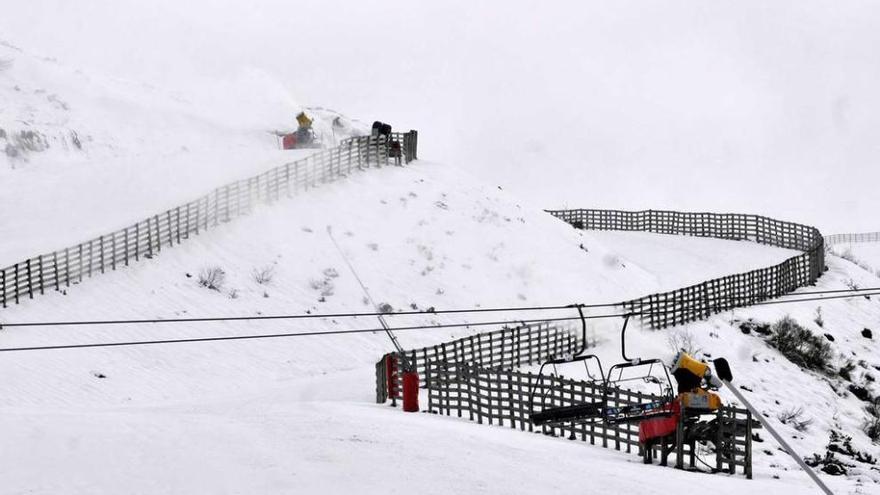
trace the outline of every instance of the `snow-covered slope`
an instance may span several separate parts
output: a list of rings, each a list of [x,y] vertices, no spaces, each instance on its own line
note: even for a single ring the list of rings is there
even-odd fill
[[[386,168],[323,187],[198,236],[148,262],[90,279],[62,293],[55,293],[2,310],[4,321],[139,318],[168,318],[185,316],[329,313],[371,310],[358,284],[334,246],[328,228],[375,297],[399,310],[434,307],[457,308],[552,305],[589,301],[614,302],[691,283],[706,275],[710,277],[776,263],[790,255],[789,251],[740,242],[637,234],[579,232],[544,212],[527,209],[495,187],[484,186],[453,168],[420,162],[405,168]],[[130,328],[18,329],[4,333],[5,345],[171,336],[264,331],[283,328],[374,327],[377,321],[338,321],[152,326]],[[372,363],[389,345],[380,335],[297,342],[293,345],[310,351],[286,357],[292,372],[311,372],[316,364],[330,362],[341,367]],[[43,376],[51,366],[64,376],[82,355],[62,353],[63,362],[46,363],[27,355],[9,371],[19,377],[41,370]],[[236,371],[223,380],[178,381],[162,386],[169,393],[175,387],[206,387],[225,391],[235,383],[252,386],[253,378]],[[200,346],[162,349],[163,360],[194,364],[202,372],[218,377],[216,367],[188,354],[202,352]],[[216,291],[198,285],[202,272],[215,268],[224,272],[225,281]],[[155,400],[146,383],[136,386],[126,382],[114,400],[143,393],[143,400]],[[442,341],[442,336],[415,334],[400,337],[405,345]],[[83,391],[64,386],[50,394],[39,392],[39,402]],[[112,353],[136,369],[145,365],[135,355]],[[395,318],[396,326],[448,318]],[[290,351],[275,343],[257,344],[252,349],[275,349],[271,354]],[[17,402],[28,394],[25,382],[11,381],[16,390]],[[670,268],[675,258],[691,263],[691,269],[676,272]],[[271,272],[271,282],[257,283],[256,272]],[[506,315],[506,318],[540,318],[548,314]],[[637,246],[651,255],[638,256]],[[82,379],[92,380],[84,369]]]
[[[214,315],[262,315],[367,311],[371,308],[328,234],[329,229],[376,300],[397,309],[456,308],[617,301],[779,261],[791,252],[740,242],[634,233],[580,232],[540,211],[526,207],[495,186],[485,186],[454,168],[418,161],[405,168],[389,167],[323,187],[200,235],[154,259],[3,311],[4,322],[140,317],[161,318]],[[429,416],[404,417],[399,411],[373,406],[374,361],[391,346],[382,332],[374,334],[109,349],[6,353],[1,363],[0,410],[9,420],[11,442],[16,445],[43,431],[24,461],[3,457],[0,466],[27,465],[13,476],[14,486],[49,493],[68,480],[71,472],[59,470],[35,484],[30,460],[99,449],[117,452],[112,459],[83,457],[72,493],[110,493],[118,489],[119,477],[94,474],[94,463],[108,463],[120,474],[145,467],[135,460],[178,444],[183,431],[193,432],[174,455],[183,460],[198,452],[211,452],[197,473],[230,468],[234,473],[214,479],[209,486],[233,492],[244,486],[228,477],[266,476],[274,489],[308,490],[322,473],[335,479],[324,487],[334,494],[376,482],[375,450],[407,443],[414,483],[437,483],[436,490],[483,486],[489,493],[506,486],[518,493],[535,485],[526,471],[492,459],[512,447],[523,460],[535,454],[551,479],[565,479],[570,466],[545,460],[563,450],[591,466],[608,466],[603,483],[623,490],[622,476],[643,483],[658,472],[628,457],[583,445],[576,446]],[[730,327],[726,314],[687,330],[705,353],[730,357],[739,382],[762,392],[760,377],[774,377],[767,395],[752,398],[772,414],[790,405],[784,391],[796,387],[821,404],[834,403],[841,430],[857,431],[861,403],[851,398],[838,400],[827,384],[797,370],[759,340]],[[7,328],[2,333],[3,347],[377,327],[372,318],[94,327]],[[784,458],[756,453],[757,482],[725,477],[712,482],[720,494],[760,487],[772,490],[808,489]],[[144,493],[189,491],[193,485],[184,473],[194,465],[184,460],[173,463],[149,461],[150,481],[137,484]],[[642,330],[631,334],[633,352],[671,357],[670,335],[681,333]],[[474,329],[400,332],[401,344],[410,348],[448,340]],[[609,363],[618,360],[616,320],[590,326],[601,345],[596,349]],[[487,467],[451,481],[436,473],[437,464],[464,456]],[[800,444],[811,452],[822,450],[832,419],[822,417]],[[389,317],[392,326],[462,321],[462,316]],[[200,272],[215,267],[224,270],[225,282],[215,291],[199,285]],[[848,327],[841,327],[840,352],[877,350],[853,338]],[[827,328],[847,320],[842,313],[849,303],[823,305]],[[560,316],[560,312],[468,316],[466,321]],[[663,471],[664,487],[687,486],[694,478]],[[832,275],[822,279],[832,288],[848,271],[834,258]],[[878,310],[868,301],[862,318],[875,318]],[[258,283],[258,272],[271,273],[271,281]],[[768,309],[761,317],[776,318],[781,310]],[[752,365],[753,354],[771,361]],[[91,440],[96,428],[110,432]],[[436,456],[429,444],[444,446]],[[573,479],[559,486],[579,486]],[[854,444],[866,448],[862,436]]]
[[[191,81],[190,91],[171,91],[145,84],[83,71],[51,59],[37,56],[0,39],[0,235],[8,241],[0,243],[0,267],[83,241],[140,220],[164,209],[176,206],[228,182],[256,174],[283,163],[305,156],[309,151],[283,152],[275,133],[295,129],[294,115],[302,109],[269,75],[255,69],[243,70],[226,80]],[[364,132],[366,125],[327,109],[305,109],[316,119],[315,130],[330,146],[343,137]],[[340,125],[335,134],[331,122],[339,116]]]
[[[273,131],[289,130],[300,105],[289,94],[422,130],[420,156],[445,159],[493,182],[488,188],[454,169],[426,163],[351,179],[211,231],[146,262],[0,312],[0,321],[335,312],[371,309],[327,234],[328,225],[377,300],[401,309],[616,301],[778,262],[791,253],[743,243],[622,233],[580,233],[538,211],[540,207],[683,208],[761,213],[839,230],[876,229],[876,79],[877,6],[808,1],[790,5],[749,2],[726,5],[561,3],[535,10],[533,2],[515,1],[505,6],[459,1],[428,4],[355,2],[154,2],[37,0],[3,8],[0,28],[0,265],[87,239],[179,203],[221,184],[303,155],[279,152]],[[384,334],[378,334],[33,353],[4,353],[0,362],[0,484],[10,493],[385,492],[403,483],[425,492],[537,492],[668,493],[701,487],[713,493],[810,493],[806,478],[767,441],[755,444],[755,480],[690,474],[639,464],[638,458],[578,444],[375,406],[372,362],[391,348]],[[876,399],[878,297],[736,310],[683,328],[660,332],[634,328],[630,335],[631,352],[668,358],[678,346],[731,359],[736,382],[772,420],[803,405],[804,431],[778,424],[803,454],[824,453],[832,430],[851,436],[856,450],[877,454],[862,428],[870,405],[853,392]],[[338,319],[287,322],[3,329],[1,347],[377,326],[375,321]],[[832,346],[830,371],[802,371],[753,331],[788,314]],[[818,289],[880,286],[876,276],[843,259],[831,257]],[[878,493],[875,468],[842,456],[850,475],[828,480],[837,493]],[[591,325],[605,361],[617,361],[617,320]],[[400,332],[404,347],[418,347],[473,331]],[[216,267],[226,274],[219,291],[199,286],[201,271]],[[449,317],[388,317],[393,325],[460,321]],[[325,137],[335,112],[310,106]],[[522,312],[516,319],[560,314]],[[515,200],[494,185],[520,193]]]
[[[832,252],[841,257],[863,268],[880,276],[880,243],[874,242],[868,242],[864,243],[845,243],[837,244],[832,247]]]

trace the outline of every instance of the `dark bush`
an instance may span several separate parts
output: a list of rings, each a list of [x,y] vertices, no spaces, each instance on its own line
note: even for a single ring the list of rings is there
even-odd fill
[[[757,322],[752,319],[746,321],[740,322],[739,329],[745,334],[749,334],[753,331],[758,334],[768,336],[771,332],[771,328],[770,324]]]
[[[864,431],[869,437],[872,441],[876,442],[880,441],[880,418],[876,417],[870,417],[865,420],[864,427]]]
[[[790,361],[804,368],[821,371],[827,370],[832,356],[832,352],[829,344],[819,337],[800,325],[790,317],[786,316],[774,324],[772,328],[772,335],[768,338],[768,342],[779,350]]]
[[[855,369],[855,364],[851,360],[846,362],[846,364],[842,367],[840,369],[838,373],[841,377],[848,381],[852,381],[852,373]]]
[[[849,391],[858,398],[863,401],[872,402],[871,396],[869,391],[864,387],[855,384],[851,384],[847,387]]]

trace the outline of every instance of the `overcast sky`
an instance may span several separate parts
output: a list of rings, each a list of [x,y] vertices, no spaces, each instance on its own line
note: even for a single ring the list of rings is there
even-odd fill
[[[17,15],[0,18],[0,38],[88,69],[189,91],[206,79],[235,79],[243,70],[264,70],[302,104],[327,106],[364,120],[383,119],[399,127],[420,129],[420,157],[463,167],[527,197],[540,207],[673,208],[761,213],[817,225],[826,231],[880,230],[877,160],[880,144],[880,2],[753,1],[477,2],[285,1],[229,1],[33,0],[0,9]]]

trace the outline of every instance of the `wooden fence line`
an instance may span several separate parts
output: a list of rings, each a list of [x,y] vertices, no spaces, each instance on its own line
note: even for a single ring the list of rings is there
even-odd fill
[[[542,363],[551,357],[569,354],[581,348],[582,339],[579,324],[559,324],[555,322],[540,322],[513,328],[505,328],[495,331],[477,334],[432,346],[406,351],[406,357],[418,373],[421,387],[426,387],[427,368],[429,363],[435,361],[468,362],[477,362],[486,368],[497,369],[512,369],[519,366]],[[401,361],[397,352],[384,355],[376,365],[377,387],[377,402],[381,403],[388,399],[388,389],[395,391],[395,398],[402,399],[402,374],[395,369],[391,375],[397,386],[387,387],[386,356],[392,356],[397,363]],[[588,347],[595,342],[588,342]]]
[[[323,150],[303,159],[276,167],[260,174],[219,187],[195,200],[152,216],[125,228],[73,246],[25,260],[0,270],[0,308],[12,303],[18,304],[22,299],[33,299],[35,294],[44,294],[46,290],[62,290],[109,269],[113,270],[144,258],[151,258],[166,249],[196,234],[250,212],[257,203],[270,203],[364,169],[415,160],[417,151],[417,130],[404,133],[393,133],[388,141],[365,136],[347,139],[334,148]],[[399,153],[393,143],[400,144]]]
[[[628,311],[639,315],[654,328],[663,328],[702,319],[719,312],[756,303],[788,293],[803,286],[812,285],[825,270],[824,251],[824,239],[819,231],[812,227],[756,215],[666,211],[658,210],[634,211],[580,209],[576,210],[553,210],[548,212],[580,229],[593,230],[641,231],[663,234],[685,235],[735,240],[745,240],[803,252],[774,266],[718,278],[680,289],[646,296],[622,303]]]
[[[658,401],[658,396],[616,387],[606,389],[602,384],[556,376],[545,376],[539,384],[537,374],[514,369],[520,366],[541,363],[551,358],[576,352],[582,348],[582,338],[577,325],[560,325],[556,322],[545,322],[474,335],[436,345],[404,352],[419,374],[420,387],[428,390],[428,412],[466,418],[472,421],[577,440],[617,450],[641,454],[636,423],[611,424],[600,421],[536,427],[531,423],[530,394],[532,387],[539,385],[543,403],[556,407],[607,401],[609,408]],[[751,415],[747,410],[726,406],[718,411],[715,419],[718,425],[716,438],[715,469],[734,474],[740,466],[747,477],[751,477]],[[388,399],[402,399],[402,375],[399,371],[400,356],[394,352],[383,356],[376,365],[376,403],[383,403]],[[682,467],[686,457],[693,466],[694,443],[682,442],[683,446],[674,452],[677,467]]]
[[[833,234],[824,237],[825,244],[830,246],[835,244],[848,243],[859,243],[880,242],[880,232],[867,232],[865,233],[853,233]]]

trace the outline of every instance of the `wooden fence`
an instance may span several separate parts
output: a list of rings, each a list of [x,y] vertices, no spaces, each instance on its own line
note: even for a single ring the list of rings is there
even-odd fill
[[[60,290],[94,275],[123,266],[143,258],[149,258],[195,234],[247,213],[258,203],[269,203],[350,174],[354,171],[404,161],[408,163],[417,157],[417,131],[405,133],[393,133],[389,140],[379,140],[367,136],[348,139],[335,148],[320,151],[306,158],[279,166],[261,174],[220,187],[193,201],[152,216],[128,227],[73,246],[25,260],[0,270],[0,306],[4,307],[49,290]]]
[[[750,241],[803,252],[774,266],[726,276],[668,292],[653,294],[622,303],[627,310],[640,316],[654,328],[663,328],[702,319],[719,312],[749,305],[782,295],[804,286],[812,285],[825,270],[824,251],[824,240],[820,232],[812,227],[755,215],[675,212],[654,210],[632,211],[580,209],[576,210],[557,210],[548,212],[580,229],[597,230],[641,231],[662,234],[684,235]]]
[[[835,234],[824,237],[825,243],[830,246],[830,245],[846,243],[857,243],[880,242],[880,232],[868,232],[866,233],[853,233]]]
[[[425,371],[428,393],[428,412],[459,417],[486,424],[578,440],[625,452],[642,454],[638,439],[638,425],[630,423],[611,424],[604,422],[570,422],[560,426],[534,426],[530,420],[530,392],[537,382],[537,375],[519,371],[490,369],[473,364],[430,361]],[[725,406],[716,412],[717,428],[712,442],[715,446],[715,469],[733,474],[738,466],[749,479],[752,475],[752,418],[748,410]],[[555,376],[545,376],[540,383],[540,392],[546,398],[544,403],[557,407],[601,402],[605,398],[609,407],[655,402],[659,397],[615,387],[606,390],[601,384]],[[673,451],[676,457],[676,467],[684,467],[685,456],[693,467],[695,445],[683,442],[681,450]]]
[[[582,340],[580,325],[551,323],[543,322],[473,335],[437,345],[409,351],[405,353],[408,360],[415,368],[419,375],[421,388],[426,387],[427,364],[434,361],[453,362],[476,362],[487,368],[496,369],[512,369],[519,366],[541,363],[552,357],[570,354],[580,349]],[[402,378],[396,365],[390,375],[393,382],[389,387],[386,356],[391,356],[395,364],[401,361],[396,352],[383,356],[376,365],[377,388],[377,402],[382,403],[389,399],[389,390],[397,400],[402,398]]]

